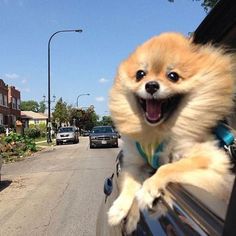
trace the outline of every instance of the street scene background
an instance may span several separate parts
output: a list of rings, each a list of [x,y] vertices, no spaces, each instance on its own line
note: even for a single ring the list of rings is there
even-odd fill
[[[2,172],[2,179],[6,185],[10,182],[8,187],[0,191],[0,236],[12,235],[95,235],[96,226],[96,222],[99,206],[104,199],[103,188],[104,179],[113,173],[115,166],[115,160],[120,148],[107,148],[89,149],[89,144],[88,137],[80,137],[80,143],[49,147],[31,157],[19,162],[3,165]]]

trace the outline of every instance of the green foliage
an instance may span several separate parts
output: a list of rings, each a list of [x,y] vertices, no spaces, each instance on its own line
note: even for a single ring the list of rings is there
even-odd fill
[[[112,118],[111,120],[111,116],[103,116],[101,122],[100,120],[98,125],[103,125],[104,126],[109,125],[110,126],[114,126],[113,123]]]
[[[22,101],[21,104],[21,110],[24,111],[29,111],[38,112],[39,110],[39,106],[38,102],[31,100],[27,101]]]
[[[39,136],[44,137],[46,137],[47,128],[45,123],[40,123],[38,124],[30,124],[28,130],[27,128],[25,129],[26,135],[30,136],[30,137],[34,138],[38,138]],[[36,137],[35,136],[35,135],[32,136],[28,133],[34,133],[34,132],[36,133]],[[31,131],[32,128],[34,131]],[[36,128],[37,131],[35,131]],[[39,131],[39,135],[38,133]]]
[[[30,111],[44,113],[46,109],[46,106],[44,102],[42,101],[41,101],[38,103],[37,101],[31,100],[27,100],[29,101],[22,101],[21,104],[21,110],[24,111]]]
[[[41,135],[40,129],[36,128],[28,128],[24,130],[26,136],[27,136],[34,139],[40,137]]]
[[[46,108],[45,102],[44,101],[40,101],[39,106],[39,108],[38,112],[43,113],[45,112]]]
[[[19,134],[15,133],[10,133],[9,135],[5,137],[4,141],[8,143],[15,142],[21,142],[23,138],[23,136]]]
[[[67,106],[66,102],[63,102],[63,101],[61,97],[57,102],[55,106],[55,109],[53,113],[52,114],[53,122],[59,123],[61,127],[62,122],[63,123],[67,123],[69,120]]]
[[[25,135],[21,135],[16,133],[10,133],[9,135],[4,137],[4,142],[15,145],[12,149],[18,150],[20,153],[21,154],[26,151],[28,150],[31,151],[37,151],[35,141],[34,143],[33,139]]]
[[[74,124],[81,129],[86,130],[90,130],[96,125],[99,118],[97,114],[95,112],[93,106],[92,106],[85,110],[83,109],[71,108],[73,107],[68,107],[69,120],[70,124]]]
[[[6,133],[4,132],[6,131],[4,126],[0,125],[0,134],[2,133]]]
[[[110,116],[104,116],[101,121],[99,121],[99,117],[96,113],[93,106],[91,106],[86,109],[81,109],[75,108],[70,105],[67,105],[64,101],[63,103],[62,98],[61,97],[57,103],[56,102],[55,110],[53,113],[53,126],[58,129],[57,125],[61,126],[63,122],[64,123],[69,123],[70,125],[74,125],[78,127],[83,130],[91,130],[94,126],[99,125],[112,125],[113,127],[113,123]]]

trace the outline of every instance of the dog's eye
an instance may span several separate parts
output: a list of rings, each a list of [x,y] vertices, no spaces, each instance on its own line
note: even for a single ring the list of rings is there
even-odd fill
[[[180,78],[181,77],[177,74],[179,73],[173,72],[171,72],[167,74],[168,79],[172,81],[173,82],[177,82]]]
[[[145,75],[146,77],[146,72],[142,70],[138,70],[136,73],[136,81],[140,81]]]

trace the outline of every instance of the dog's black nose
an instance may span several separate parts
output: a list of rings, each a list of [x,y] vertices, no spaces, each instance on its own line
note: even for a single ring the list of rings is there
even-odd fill
[[[146,83],[145,87],[146,91],[152,95],[157,91],[160,87],[159,83],[155,81],[151,81],[147,83]]]

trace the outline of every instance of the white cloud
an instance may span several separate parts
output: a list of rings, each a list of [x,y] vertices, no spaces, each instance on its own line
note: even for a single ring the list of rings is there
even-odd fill
[[[99,81],[99,83],[106,83],[110,80],[103,78],[101,78]]]
[[[27,80],[26,79],[22,79],[21,82],[22,84],[26,84],[27,82]]]
[[[15,73],[10,73],[12,74],[5,74],[5,76],[3,76],[7,79],[12,80],[18,79],[20,76],[19,75]]]
[[[105,98],[101,96],[95,98],[97,102],[101,102],[105,101]]]

